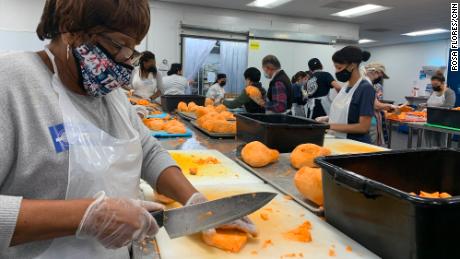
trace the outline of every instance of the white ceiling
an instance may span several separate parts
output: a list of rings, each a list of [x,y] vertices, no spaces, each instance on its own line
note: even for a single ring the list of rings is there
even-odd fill
[[[294,0],[291,2],[273,9],[265,9],[250,7],[246,5],[254,0],[161,0],[165,2],[171,2],[202,6],[259,12],[282,15],[306,18],[314,18],[360,24],[360,34],[361,38],[369,38],[379,41],[371,44],[366,44],[366,46],[374,46],[396,44],[401,43],[432,40],[449,38],[449,33],[420,37],[413,37],[401,36],[401,34],[413,31],[434,28],[441,28],[450,29],[450,22],[449,18],[450,8],[450,0]],[[331,16],[330,14],[346,9],[368,3],[377,4],[392,7],[392,9],[373,14],[350,19]],[[371,31],[376,28],[379,32]]]

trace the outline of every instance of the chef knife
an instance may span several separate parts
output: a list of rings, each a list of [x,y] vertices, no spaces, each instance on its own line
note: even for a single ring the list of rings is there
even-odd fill
[[[266,192],[256,192],[228,197],[216,200],[198,204],[169,210],[152,212],[151,214],[156,220],[160,228],[164,226],[170,238],[175,238],[192,234],[216,227],[233,221],[241,218],[261,208],[273,199],[278,194]]]

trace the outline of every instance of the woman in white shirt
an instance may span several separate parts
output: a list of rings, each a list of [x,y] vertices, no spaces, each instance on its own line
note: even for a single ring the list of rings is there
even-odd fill
[[[187,93],[189,84],[188,80],[183,76],[182,65],[182,64],[175,63],[173,64],[172,64],[170,69],[168,72],[168,76],[163,79],[163,90],[164,88],[163,94],[166,95],[183,95]]]
[[[134,96],[144,99],[148,99],[153,101],[159,97],[163,88],[163,83],[161,75],[162,74],[157,72],[156,62],[155,55],[149,51],[144,51],[139,62],[139,67],[135,68],[133,72],[132,79],[132,88]]]
[[[206,97],[212,99],[216,105],[220,104],[223,102],[225,94],[225,90],[224,88],[226,84],[227,80],[227,78],[226,74],[219,74],[218,73],[216,82],[211,86],[207,92]]]

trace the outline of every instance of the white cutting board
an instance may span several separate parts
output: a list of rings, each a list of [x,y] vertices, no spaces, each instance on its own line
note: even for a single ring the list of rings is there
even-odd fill
[[[323,146],[329,148],[333,154],[337,155],[348,154],[357,154],[373,152],[388,151],[389,149],[356,141],[347,139],[341,139],[325,138]]]
[[[171,240],[163,228],[156,237],[162,259],[226,259],[249,258],[278,259],[287,254],[296,253],[297,257],[283,257],[287,258],[302,258],[297,255],[302,252],[304,258],[319,259],[323,258],[327,259],[336,258],[344,259],[369,258],[379,258],[331,226],[293,201],[285,198],[280,194],[273,201],[263,208],[250,216],[258,228],[260,234],[257,239],[250,239],[244,249],[238,253],[230,253],[205,245],[201,240],[200,234],[189,237],[184,237]],[[212,199],[243,193],[262,191],[278,192],[268,185],[262,184],[255,185],[215,187],[204,187],[198,189]],[[282,234],[299,226],[307,220],[311,222],[312,228],[311,234],[313,239],[312,243],[304,243],[287,240]],[[268,214],[269,220],[265,221],[260,218],[260,210]],[[331,246],[335,246],[336,257],[329,257],[329,251]],[[264,240],[272,240],[273,245],[263,248]],[[346,246],[352,247],[352,252],[346,251]],[[272,212],[265,209],[271,208]],[[252,254],[253,250],[258,254]]]
[[[213,157],[219,160],[220,163],[215,165],[206,165],[198,168],[198,172],[196,176],[189,173],[189,164],[180,165],[186,177],[194,186],[211,185],[217,186],[224,185],[256,184],[260,184],[264,182],[254,175],[220,152],[215,150],[170,150],[170,154],[181,154],[190,157],[191,154],[197,159],[202,158]],[[193,164],[192,167],[196,167]]]

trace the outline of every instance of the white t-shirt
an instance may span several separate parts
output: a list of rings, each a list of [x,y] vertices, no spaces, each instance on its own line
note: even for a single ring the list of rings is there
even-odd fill
[[[166,76],[163,80],[163,90],[164,88],[163,94],[166,95],[182,95],[186,94],[186,91],[188,87],[188,81],[185,77],[175,74],[170,76]]]
[[[142,79],[140,75],[140,68],[138,67],[134,69],[132,76],[132,87],[134,91],[134,95],[135,95],[141,98],[148,99],[155,94],[158,90],[162,91],[163,87],[163,85],[161,73],[157,73],[156,79],[151,72],[146,79]]]
[[[211,99],[214,100],[215,104],[218,104],[222,102],[224,98],[225,94],[225,90],[223,86],[222,88],[217,82],[216,84],[212,85],[207,92],[207,93],[206,97]]]

